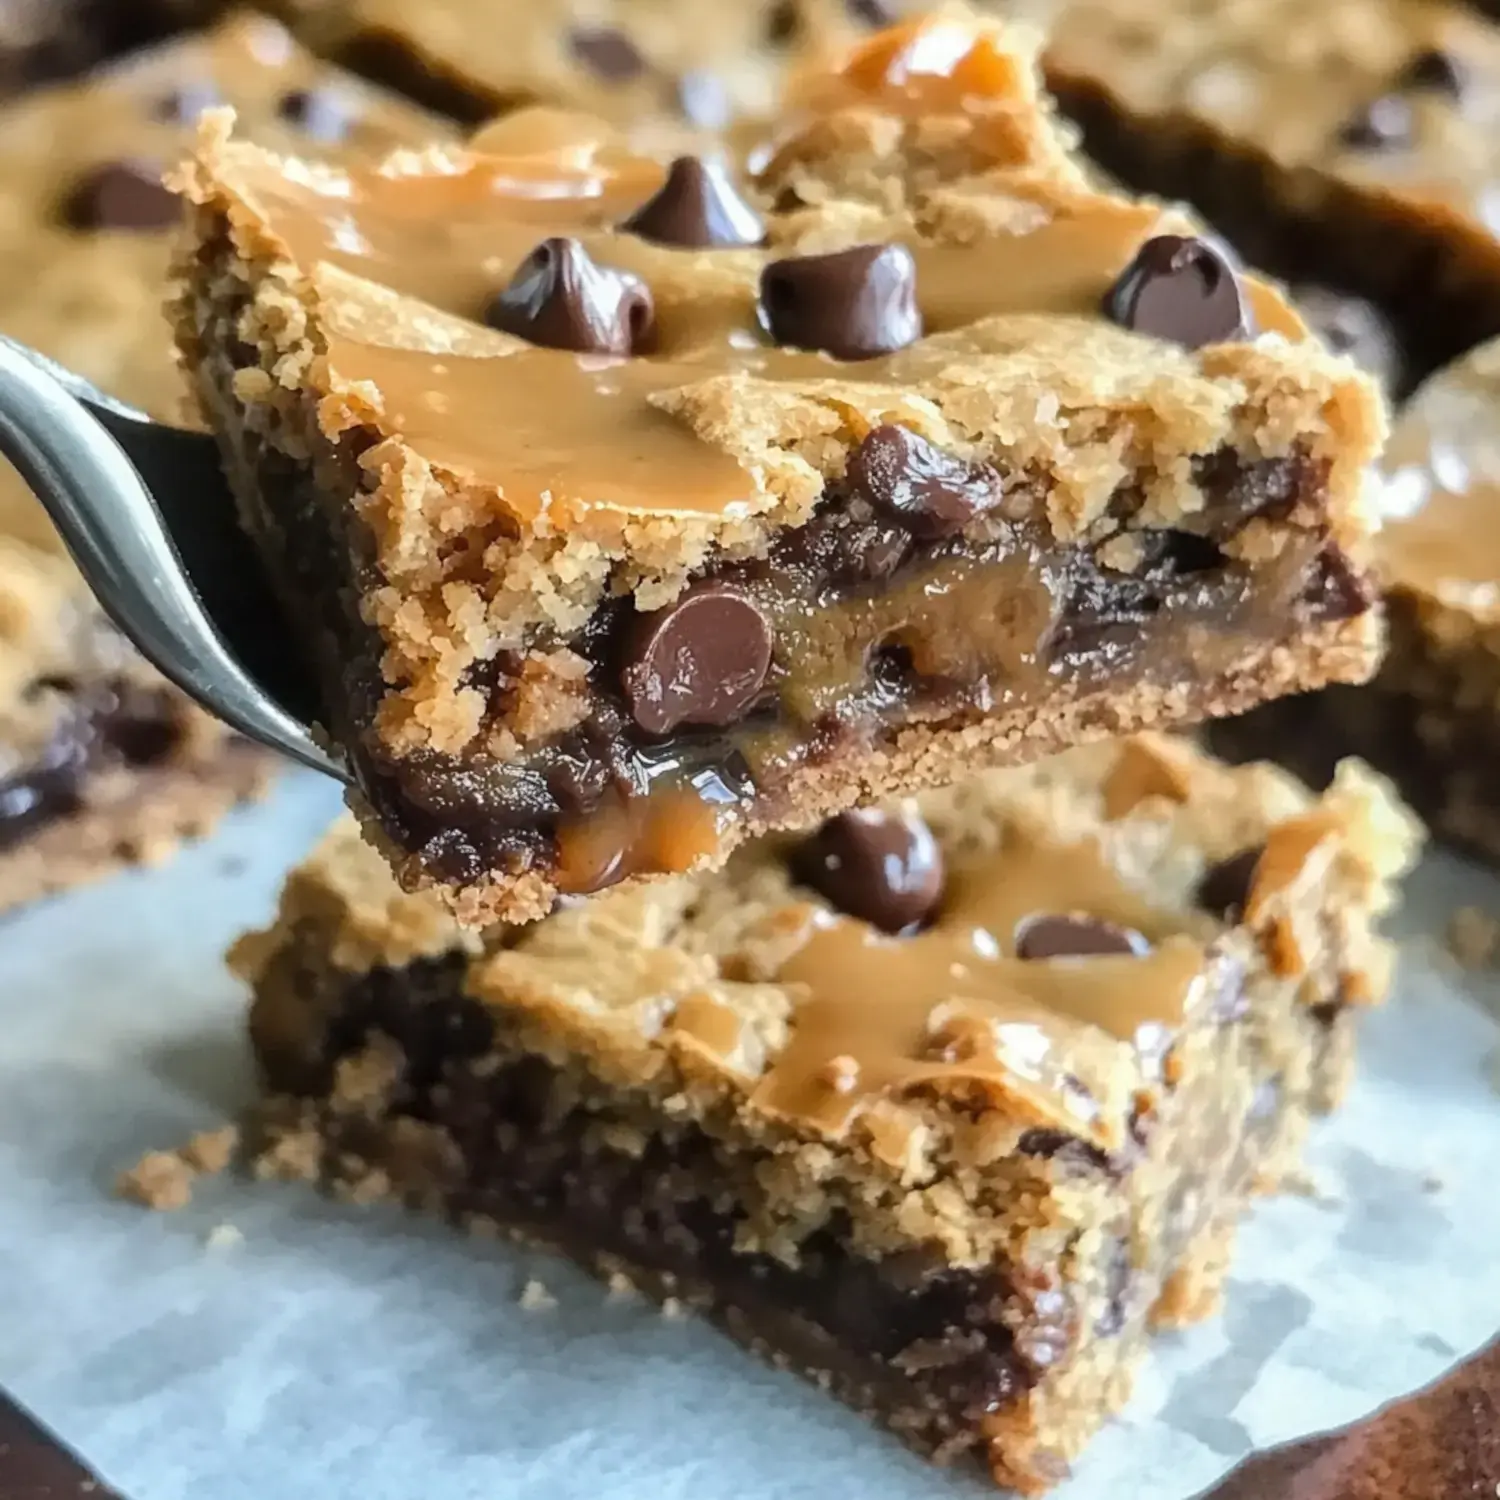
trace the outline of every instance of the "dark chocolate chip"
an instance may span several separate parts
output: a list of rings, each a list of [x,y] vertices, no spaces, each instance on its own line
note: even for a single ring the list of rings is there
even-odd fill
[[[1410,102],[1400,94],[1388,94],[1377,97],[1360,110],[1339,129],[1339,141],[1345,145],[1363,150],[1379,150],[1407,144],[1413,135],[1413,117]]]
[[[1456,101],[1462,99],[1470,79],[1470,69],[1463,59],[1439,47],[1432,47],[1419,52],[1410,59],[1398,78],[1398,86],[1415,90],[1427,90],[1444,94]]]
[[[1018,924],[1015,936],[1016,957],[1028,960],[1115,955],[1140,956],[1150,951],[1151,944],[1140,932],[1082,913],[1041,913],[1028,917]]]
[[[196,122],[202,114],[222,102],[222,96],[213,82],[197,81],[180,85],[159,99],[152,111],[153,118],[166,123],[189,125]]]
[[[673,160],[662,187],[624,222],[622,227],[644,239],[666,245],[689,247],[755,245],[761,242],[765,229],[759,217],[737,192],[721,166],[686,155]]]
[[[899,425],[885,424],[872,429],[849,458],[848,481],[854,492],[867,498],[876,511],[893,518],[920,540],[934,540],[954,535],[1000,498],[1000,483],[994,471],[941,450],[916,433]]]
[[[760,308],[767,328],[778,344],[825,351],[840,359],[861,360],[900,349],[922,337],[922,322],[916,299],[916,267],[909,250],[899,245],[864,245],[833,253],[787,258],[771,262],[763,270],[760,282]]]
[[[1301,599],[1313,618],[1320,621],[1335,621],[1355,618],[1375,607],[1380,595],[1371,576],[1358,570],[1347,553],[1335,545],[1329,545],[1320,552],[1312,565]]]
[[[768,617],[747,593],[723,582],[699,582],[667,607],[637,617],[628,637],[620,680],[634,721],[650,734],[668,734],[680,725],[724,726],[737,722],[753,704],[764,683],[771,661],[772,629]]]
[[[1392,391],[1402,384],[1402,359],[1394,329],[1377,307],[1368,300],[1322,286],[1306,285],[1292,288],[1293,302],[1314,330],[1333,352],[1346,354]]]
[[[772,45],[781,46],[792,42],[803,30],[803,18],[797,0],[778,0],[768,10],[766,20],[766,38]]]
[[[636,275],[597,265],[577,239],[554,237],[543,241],[519,267],[507,287],[491,301],[484,316],[488,325],[547,347],[594,353],[629,354],[641,347],[654,321],[654,305],[649,289]]]
[[[326,89],[297,89],[283,94],[278,102],[278,113],[283,120],[315,140],[330,142],[342,140],[348,133],[352,119],[347,101],[334,91]]]
[[[1192,348],[1254,336],[1253,318],[1239,276],[1224,250],[1206,239],[1168,234],[1147,240],[1107,294],[1104,304],[1106,315],[1123,327]]]
[[[161,167],[150,161],[122,159],[97,166],[74,183],[61,206],[62,219],[69,227],[80,230],[156,231],[178,224],[182,212],[178,199],[161,183]]]
[[[1249,895],[1262,849],[1258,846],[1242,850],[1209,868],[1201,878],[1195,897],[1197,905],[1225,921],[1237,921],[1242,914]]]
[[[673,103],[680,114],[692,124],[704,129],[718,129],[727,125],[733,116],[733,106],[724,85],[717,75],[703,70],[691,70],[678,77],[673,84]]]
[[[575,55],[601,77],[612,82],[622,82],[642,74],[647,66],[645,58],[626,34],[614,28],[575,28],[570,35],[570,44]]]
[[[822,894],[840,910],[891,934],[903,933],[930,918],[943,892],[944,872],[941,851],[927,825],[919,817],[876,810],[850,810],[829,819],[792,857],[792,871],[797,879]]]

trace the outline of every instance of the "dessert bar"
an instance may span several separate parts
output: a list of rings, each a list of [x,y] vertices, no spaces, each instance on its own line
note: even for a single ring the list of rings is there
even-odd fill
[[[225,99],[235,101],[252,131],[283,146],[299,143],[385,153],[401,140],[424,141],[443,130],[419,111],[311,60],[274,21],[249,16],[228,20],[213,32],[163,46],[73,85],[36,93],[0,111],[0,330],[33,345],[115,394],[167,420],[179,419],[186,395],[161,309],[178,203],[159,183],[162,169],[190,141],[198,112]],[[105,622],[19,475],[0,467],[0,908],[169,850],[179,837],[202,832],[230,806],[265,783],[270,757],[227,732],[152,671]]]
[[[1325,778],[1338,757],[1352,753],[1364,755],[1390,774],[1438,834],[1494,861],[1500,861],[1500,794],[1495,787],[1494,756],[1500,756],[1500,539],[1493,520],[1500,501],[1500,341],[1482,346],[1423,384],[1395,423],[1381,503],[1387,515],[1375,557],[1390,622],[1390,652],[1372,683],[1357,691],[1338,688],[1289,699],[1222,726],[1222,743],[1238,752],[1275,754],[1312,778]]]
[[[219,0],[0,0],[0,98],[32,86],[74,74],[115,54],[206,18],[223,7]]]
[[[1230,770],[1180,742],[1147,737],[1073,750],[1035,769],[996,772],[899,806],[841,814],[807,838],[750,844],[721,871],[612,891],[520,929],[463,930],[429,893],[403,894],[350,821],[289,877],[275,926],[241,941],[233,960],[255,987],[251,1034],[269,1092],[257,1165],[267,1175],[311,1176],[363,1202],[388,1195],[560,1249],[586,1266],[704,1311],[750,1347],[806,1375],[937,1459],[977,1456],[1000,1482],[1033,1493],[1058,1479],[1097,1425],[1124,1402],[1151,1327],[1203,1317],[1214,1307],[1245,1198],[1291,1168],[1310,1113],[1333,1103],[1347,1079],[1357,1012],[1384,991],[1388,954],[1371,927],[1413,851],[1413,822],[1371,777],[1351,764],[1321,800],[1270,766]]]
[[[828,46],[894,16],[883,0],[747,0],[731,6],[708,6],[696,0],[591,0],[540,0],[522,7],[499,0],[430,0],[419,6],[396,0],[277,0],[275,7],[314,49],[459,119],[478,122],[520,105],[538,103],[578,108],[635,126],[657,118],[717,129],[739,115],[768,113],[777,102],[786,74]]]
[[[1251,261],[1289,279],[1323,282],[1371,302],[1395,322],[1409,364],[1400,379],[1406,388],[1480,341],[1500,334],[1500,248],[1492,206],[1497,161],[1489,105],[1500,85],[1500,24],[1459,0],[1153,0],[1057,0],[1046,60],[1048,79],[1065,111],[1082,124],[1088,153],[1131,187],[1193,202]]]
[[[465,921],[537,919],[562,895],[720,862],[745,837],[1096,736],[1238,710],[1289,690],[1368,676],[1381,636],[1362,557],[1370,522],[1365,489],[1384,423],[1372,383],[1318,346],[1283,299],[1161,206],[1100,194],[1065,149],[1035,85],[1026,31],[948,13],[877,35],[838,69],[806,80],[791,124],[748,182],[714,159],[643,157],[578,116],[521,117],[490,126],[466,148],[355,171],[284,159],[210,129],[182,181],[198,212],[181,262],[178,337],[241,505],[324,676],[326,728],[352,759],[363,817],[407,884],[439,886]]]

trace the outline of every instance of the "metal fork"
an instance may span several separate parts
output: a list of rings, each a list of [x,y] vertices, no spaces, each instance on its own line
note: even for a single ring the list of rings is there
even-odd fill
[[[240,527],[213,437],[153,421],[23,344],[0,335],[0,451],[17,469],[43,505],[84,578],[113,622],[166,678],[239,732],[346,783],[351,779],[347,767],[318,743],[311,730],[317,704],[312,666],[277,605],[254,547]]]

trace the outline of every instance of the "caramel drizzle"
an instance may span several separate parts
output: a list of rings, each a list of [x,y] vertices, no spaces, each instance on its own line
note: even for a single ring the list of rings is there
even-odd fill
[[[1500,508],[1500,443],[1495,434],[1500,406],[1500,353],[1490,344],[1427,383],[1397,423],[1384,461],[1388,477],[1383,503],[1388,515],[1377,542],[1378,567],[1388,582],[1428,594],[1455,607],[1487,611],[1500,609],[1500,536],[1493,521]]]
[[[801,1120],[835,1136],[878,1100],[927,1084],[947,1088],[970,1083],[1004,1098],[1030,1117],[1092,1137],[1107,1148],[1119,1143],[1123,1122],[1110,1116],[1079,1075],[1101,1048],[1136,1080],[1152,1080],[1173,1034],[1193,1004],[1206,963],[1203,947],[1182,933],[1178,922],[1148,906],[1120,884],[1093,842],[1060,847],[1016,839],[999,852],[954,871],[940,923],[914,938],[888,938],[856,920],[826,915],[784,964],[776,980],[799,990],[788,1044],[754,1091],[751,1103],[769,1114]],[[1079,912],[1141,932],[1155,945],[1146,955],[1032,960],[1015,958],[1015,929],[1029,915]]]
[[[664,392],[737,371],[765,381],[823,379],[902,395],[913,380],[963,362],[971,353],[960,336],[855,365],[770,345],[757,319],[758,272],[774,249],[685,250],[655,245],[614,229],[664,180],[663,163],[628,151],[581,118],[549,112],[491,127],[463,154],[407,158],[373,170],[302,171],[244,150],[224,153],[222,179],[316,282],[320,266],[360,279],[325,306],[330,373],[371,393],[376,419],[456,477],[492,486],[518,522],[561,529],[593,510],[730,517],[761,503],[755,478],[729,455],[698,439],[652,402]],[[917,262],[919,296],[928,333],[965,329],[984,319],[1019,312],[1097,316],[1102,297],[1141,244],[1165,223],[1159,207],[1103,197],[1064,181],[1037,193],[1041,221],[1024,233],[994,233],[971,245],[934,245],[905,236]],[[486,304],[543,237],[576,236],[598,262],[639,275],[653,290],[658,321],[650,356],[619,360],[533,347],[476,326]],[[846,71],[864,94],[894,106],[917,99],[959,108],[970,93],[992,102],[1019,90],[1016,61],[983,32],[971,33],[967,51],[952,40],[952,18],[943,22],[948,83],[933,69],[860,54]],[[393,291],[467,321],[473,346],[447,354],[403,347],[374,308]],[[1269,287],[1251,283],[1251,297],[1262,328],[1300,338],[1301,322]],[[903,32],[907,53],[921,42],[923,24]]]

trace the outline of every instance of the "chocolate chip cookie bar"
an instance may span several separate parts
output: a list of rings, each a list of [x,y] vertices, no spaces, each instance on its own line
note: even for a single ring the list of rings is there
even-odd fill
[[[399,0],[280,0],[276,8],[314,49],[461,120],[477,123],[520,105],[537,103],[578,108],[632,125],[659,117],[707,128],[721,127],[737,116],[770,113],[788,73],[835,42],[891,18],[881,0],[751,0],[716,8],[687,0],[565,0],[519,7],[502,0],[430,0],[419,6]]]
[[[75,74],[129,48],[140,46],[189,24],[203,21],[222,7],[218,0],[0,0],[0,98],[36,85]]]
[[[1500,552],[1493,519],[1500,502],[1500,342],[1490,342],[1424,383],[1395,423],[1381,503],[1387,518],[1374,556],[1389,608],[1390,653],[1371,685],[1358,690],[1332,689],[1264,708],[1223,730],[1225,747],[1257,754],[1279,745],[1278,756],[1312,777],[1326,777],[1339,755],[1363,753],[1396,779],[1405,795],[1442,836],[1494,861],[1500,861],[1500,798],[1493,775],[1500,744]]]
[[[749,182],[712,159],[643,157],[576,117],[498,122],[466,149],[354,172],[286,160],[211,132],[182,180],[198,214],[181,266],[178,336],[241,504],[324,671],[327,727],[353,761],[363,816],[408,885],[439,886],[466,921],[537,919],[562,895],[720,862],[741,839],[992,764],[1036,758],[1082,738],[1238,709],[1291,689],[1368,675],[1380,633],[1364,571],[1367,472],[1384,430],[1372,385],[1311,341],[1287,303],[1161,207],[1098,194],[1063,147],[1035,85],[1023,33],[948,14],[877,36],[838,71],[810,80],[795,125]]]
[[[446,132],[425,114],[311,60],[275,22],[247,15],[64,87],[34,94],[0,112],[0,328],[163,419],[178,420],[187,395],[161,309],[179,203],[159,182],[166,162],[186,148],[201,110],[231,99],[255,133],[284,147],[313,143],[383,154],[402,141],[421,142]],[[263,785],[270,758],[231,735],[158,677],[104,621],[20,476],[0,464],[0,908],[169,850],[180,836],[201,833],[233,803]]]
[[[241,941],[233,960],[253,984],[252,1039],[270,1093],[258,1163],[265,1175],[310,1176],[360,1201],[395,1195],[469,1225],[552,1245],[594,1270],[702,1310],[748,1346],[809,1377],[938,1460],[974,1456],[1002,1483],[1032,1494],[1056,1481],[1096,1427],[1125,1401],[1152,1327],[1204,1317],[1214,1306],[1246,1196],[1292,1167],[1310,1114],[1335,1100],[1347,1077],[1357,1012],[1383,992],[1388,954],[1371,927],[1413,851],[1412,820],[1352,763],[1320,800],[1270,766],[1232,770],[1175,741],[1147,736],[1069,752],[1033,769],[999,772],[889,808],[842,813],[808,838],[748,845],[722,871],[616,890],[519,929],[460,929],[430,893],[404,894],[350,821],[288,879],[275,927]]]
[[[1370,302],[1394,321],[1409,360],[1404,389],[1482,340],[1500,335],[1500,245],[1493,205],[1497,165],[1492,116],[1500,88],[1500,25],[1461,0],[1272,0],[1058,0],[1047,59],[1048,77],[1064,109],[1083,125],[1087,151],[1130,186],[1193,202],[1253,262],[1289,279],[1320,281]]]

